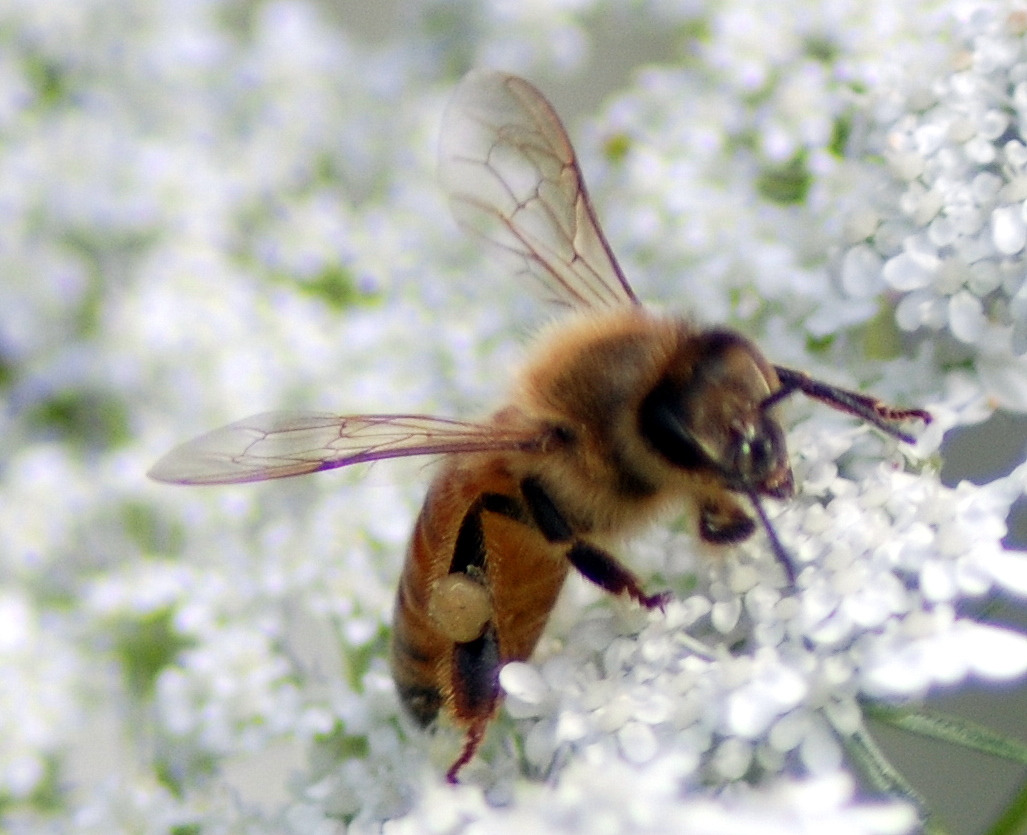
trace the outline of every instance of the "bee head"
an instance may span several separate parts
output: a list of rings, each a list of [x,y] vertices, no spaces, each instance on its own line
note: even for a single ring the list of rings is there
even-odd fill
[[[650,445],[672,464],[683,469],[715,471],[729,489],[781,498],[791,495],[793,484],[783,432],[770,406],[776,382],[772,369],[755,347],[739,335],[725,331],[711,331],[692,340],[689,351],[644,400],[640,414],[640,428]]]

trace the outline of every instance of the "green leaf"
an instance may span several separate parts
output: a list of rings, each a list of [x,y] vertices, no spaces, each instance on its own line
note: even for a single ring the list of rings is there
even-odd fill
[[[29,416],[29,420],[48,434],[55,434],[63,441],[89,449],[107,449],[122,446],[131,439],[128,411],[123,402],[112,394],[93,390],[65,390],[54,394],[34,407]]]
[[[16,375],[15,364],[0,352],[0,390],[6,389],[14,382]]]
[[[836,60],[841,51],[839,45],[833,40],[826,35],[811,35],[807,37],[804,45],[806,53],[812,58],[823,63],[828,64]]]
[[[348,734],[343,724],[337,722],[335,726],[330,732],[315,737],[315,743],[321,748],[320,753],[327,756],[330,761],[337,764],[350,759],[366,759],[370,750],[367,736]]]
[[[805,341],[805,346],[808,353],[824,355],[834,343],[837,338],[835,334],[828,334],[818,337],[808,334],[807,333]]]
[[[630,151],[633,143],[631,136],[623,132],[618,132],[608,137],[603,144],[602,148],[604,157],[612,164],[619,164],[624,160]]]
[[[1022,764],[1027,764],[1027,744],[997,733],[975,722],[956,716],[924,708],[900,708],[868,702],[864,704],[864,715],[908,732],[943,741]],[[1017,794],[994,824],[986,831],[986,835],[1022,835],[1027,829],[1027,782],[1023,782]]]
[[[895,320],[893,303],[882,297],[876,315],[863,325],[863,350],[866,357],[873,360],[886,361],[900,356],[902,352],[902,337]]]
[[[120,507],[120,517],[126,533],[144,555],[156,554],[167,555],[174,555],[180,552],[183,544],[184,533],[181,527],[167,523],[152,505],[141,501],[129,500],[122,503]]]
[[[39,54],[30,54],[24,60],[25,75],[36,93],[38,103],[42,109],[53,109],[67,101],[70,95],[67,71],[57,63]]]
[[[133,618],[125,618],[113,626],[114,642],[114,652],[120,663],[127,686],[136,697],[143,699],[151,696],[156,679],[160,672],[174,661],[179,653],[193,644],[191,640],[178,633],[173,622],[175,611],[171,606]]]
[[[343,661],[345,668],[345,676],[348,683],[353,690],[358,693],[363,693],[363,680],[369,669],[373,660],[387,654],[390,640],[390,632],[386,626],[381,625],[376,633],[367,643],[357,646],[343,645]]]
[[[187,795],[189,788],[207,777],[213,776],[219,770],[219,761],[216,755],[201,750],[191,749],[186,746],[172,744],[170,749],[165,748],[162,754],[156,758],[153,764],[154,777],[162,785],[178,799],[184,799]]]
[[[359,290],[351,272],[341,265],[327,265],[322,272],[310,281],[300,281],[295,284],[304,294],[320,299],[333,310],[342,311],[359,303],[368,301],[370,297]]]
[[[834,121],[832,129],[832,135],[827,147],[827,150],[833,155],[840,158],[844,157],[848,142],[852,132],[853,122],[851,115],[844,114],[837,117]]]
[[[770,201],[782,204],[793,204],[802,203],[806,197],[812,182],[812,176],[807,166],[805,151],[800,151],[784,164],[764,167],[757,179],[757,189],[762,196]]]
[[[43,813],[54,814],[65,809],[64,785],[59,762],[52,755],[45,758],[45,769],[44,776],[34,788],[29,798],[29,802],[33,808]]]

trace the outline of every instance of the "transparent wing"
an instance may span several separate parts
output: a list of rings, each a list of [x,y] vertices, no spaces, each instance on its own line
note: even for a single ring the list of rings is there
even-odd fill
[[[267,412],[227,425],[182,444],[160,459],[148,473],[149,477],[162,482],[193,485],[203,485],[248,482],[295,476],[369,461],[406,456],[496,450],[540,450],[544,436],[537,430],[518,429],[415,415],[372,415],[346,416],[309,412]]]
[[[578,308],[600,308],[639,303],[619,267],[600,228],[569,139],[555,111],[540,91],[523,79],[496,71],[474,70],[462,80],[444,114],[440,142],[440,177],[459,223],[524,262],[524,270],[540,280],[554,301]]]

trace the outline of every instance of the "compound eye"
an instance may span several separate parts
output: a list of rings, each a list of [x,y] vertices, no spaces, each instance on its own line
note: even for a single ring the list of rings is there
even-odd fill
[[[785,434],[773,420],[768,419],[762,421],[747,434],[737,438],[736,474],[744,489],[755,489],[764,495],[784,498],[793,495],[792,470],[788,462],[788,452],[785,446]]]
[[[772,471],[776,465],[776,450],[772,439],[764,434],[759,434],[750,440],[744,443],[744,474],[747,480],[757,482]]]
[[[777,426],[768,421],[762,421],[759,425],[747,427],[748,431],[737,432],[732,439],[732,448],[735,453],[731,461],[735,473],[745,487],[762,487],[787,465],[785,449],[782,435]]]

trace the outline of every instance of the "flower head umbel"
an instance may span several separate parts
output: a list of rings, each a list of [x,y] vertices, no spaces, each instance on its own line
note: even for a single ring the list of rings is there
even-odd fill
[[[503,682],[513,693],[513,712],[541,717],[528,733],[527,758],[543,769],[561,745],[588,750],[596,746],[640,765],[670,751],[689,755],[690,779],[702,784],[728,782],[762,773],[822,774],[839,766],[848,736],[861,728],[859,699],[870,696],[902,700],[924,696],[931,687],[973,677],[989,680],[1013,679],[1027,671],[1027,639],[1003,629],[983,625],[966,616],[969,602],[997,593],[1022,594],[1027,561],[1002,549],[1003,527],[995,510],[1023,490],[1024,470],[982,489],[966,484],[955,490],[882,464],[856,482],[840,474],[815,433],[795,452],[802,468],[822,471],[797,500],[772,520],[800,564],[797,592],[787,593],[764,542],[752,543],[737,554],[698,568],[711,582],[699,592],[670,603],[665,616],[653,615],[633,629],[612,613],[596,613],[573,631],[561,653],[532,672],[504,672]],[[670,552],[687,545],[665,542]]]
[[[598,607],[583,616],[533,664],[509,664],[500,675],[509,711],[523,730],[514,758],[554,786],[552,800],[584,793],[616,772],[618,803],[594,805],[565,819],[552,810],[539,815],[558,831],[572,831],[589,820],[616,819],[624,832],[643,814],[652,785],[681,799],[680,807],[664,820],[652,822],[653,832],[670,831],[706,802],[689,796],[703,787],[721,786],[739,813],[763,802],[750,786],[786,777],[815,784],[836,781],[864,734],[862,703],[868,698],[903,703],[923,697],[931,688],[967,680],[1008,681],[1027,672],[1027,637],[973,620],[974,601],[1027,592],[1027,558],[1004,551],[1002,512],[1024,488],[1025,468],[983,489],[966,484],[954,489],[888,464],[878,464],[855,480],[839,471],[859,466],[861,431],[840,439],[808,426],[801,431],[795,457],[805,488],[797,500],[774,515],[773,523],[801,566],[795,591],[790,592],[762,537],[731,555],[695,563],[686,556],[695,549],[689,536],[664,532],[642,540],[635,556],[676,584],[698,571],[700,587],[670,602],[663,613],[645,614],[630,606]],[[498,798],[521,791],[508,783],[513,762],[493,749],[490,764],[470,768],[467,779],[485,781]],[[467,805],[466,794],[434,801],[461,819],[496,825],[520,813]],[[912,822],[907,812],[873,819],[854,831],[901,831]],[[839,812],[855,799],[844,791],[836,797]],[[411,827],[424,818],[413,812]]]
[[[902,329],[947,342],[946,361],[972,355],[991,401],[1019,411],[1027,407],[1023,354],[1027,351],[1027,155],[1027,41],[1027,9],[1015,3],[972,3],[961,6],[954,21],[947,70],[923,77],[908,69],[904,85],[872,91],[873,142],[886,161],[891,180],[880,188],[864,212],[866,240],[854,244],[843,256],[844,270],[850,284],[860,292],[885,290],[896,298],[895,320]]]

